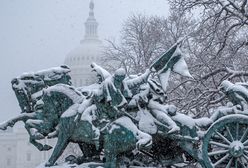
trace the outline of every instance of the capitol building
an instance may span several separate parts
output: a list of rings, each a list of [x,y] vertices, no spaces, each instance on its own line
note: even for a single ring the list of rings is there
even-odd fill
[[[64,63],[69,66],[71,70],[72,84],[77,87],[91,84],[96,81],[96,76],[91,70],[90,64],[93,62],[100,63],[101,57],[102,43],[98,36],[98,30],[97,32],[98,24],[94,15],[94,4],[92,0],[91,0],[89,6],[89,15],[85,23],[85,33],[84,37],[80,42],[79,46],[74,49],[67,54]],[[29,142],[29,135],[22,124],[22,128],[14,129],[10,128],[6,131],[0,131],[0,168],[34,168],[48,160],[48,159],[51,154],[52,150],[45,152],[41,152],[31,144]],[[45,140],[42,143],[54,144],[55,142]]]
[[[89,7],[90,8],[89,15],[85,23],[85,33],[84,37],[80,42],[79,46],[71,51],[70,51],[65,60],[65,64],[69,66],[71,70],[72,84],[77,87],[78,87],[91,84],[95,82],[96,81],[96,77],[91,68],[90,65],[93,62],[100,63],[101,57],[102,43],[100,39],[99,41],[97,27],[98,29],[98,24],[94,16],[94,5],[93,1],[91,1]]]

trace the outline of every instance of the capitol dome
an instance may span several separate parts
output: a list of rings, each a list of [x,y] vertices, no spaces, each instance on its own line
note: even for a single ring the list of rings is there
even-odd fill
[[[97,34],[97,30],[98,24],[94,16],[94,4],[92,0],[91,1],[89,6],[90,10],[89,15],[85,23],[85,35],[83,40],[81,40],[79,46],[68,53],[65,60],[65,64],[69,66],[71,70],[70,74],[72,78],[72,82],[74,86],[78,87],[88,85],[94,83],[96,80],[96,76],[91,70],[90,64],[93,62],[100,63],[102,44],[101,39],[100,41]]]

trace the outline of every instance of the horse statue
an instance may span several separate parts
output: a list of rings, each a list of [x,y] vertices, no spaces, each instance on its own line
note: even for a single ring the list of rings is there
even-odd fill
[[[185,76],[191,77],[188,71],[187,66],[180,51],[178,50],[179,43],[177,43],[158,59],[142,74],[128,76],[124,69],[117,69],[113,75],[101,67],[94,63],[91,66],[96,73],[99,80],[97,84],[92,88],[75,88],[71,85],[68,67],[64,66],[31,74],[26,74],[13,80],[12,85],[18,99],[22,112],[19,116],[0,125],[0,129],[5,129],[9,126],[13,126],[17,121],[23,121],[30,136],[30,142],[40,150],[48,150],[52,148],[51,146],[42,144],[36,141],[45,138],[58,138],[56,145],[49,159],[45,165],[48,166],[53,166],[66,147],[70,142],[79,144],[85,158],[92,158],[95,156],[99,156],[101,151],[104,151],[105,163],[105,168],[114,168],[118,166],[118,158],[124,153],[137,149],[141,151],[145,149],[157,150],[159,146],[158,142],[162,139],[179,140],[179,146],[190,153],[193,157],[198,158],[199,153],[194,147],[196,141],[198,141],[197,126],[201,125],[201,120],[196,120],[177,112],[176,106],[170,105],[165,105],[166,94],[166,88],[170,72],[173,71]],[[150,77],[152,73],[157,74],[160,83]],[[198,161],[202,164],[203,160],[199,157]],[[158,153],[154,152],[153,156]]]
[[[16,122],[23,121],[26,129],[30,137],[29,141],[39,150],[42,151],[46,150],[50,150],[52,147],[48,145],[43,145],[35,140],[44,139],[46,135],[53,131],[54,129],[52,125],[46,126],[46,128],[40,128],[39,126],[43,121],[40,115],[41,113],[41,109],[44,105],[41,99],[43,93],[43,89],[56,84],[60,83],[64,84],[71,85],[70,77],[69,74],[70,70],[67,66],[63,65],[63,66],[52,68],[34,73],[26,73],[19,77],[15,78],[11,81],[12,85],[12,88],[14,91],[18,100],[21,110],[21,114],[14,118],[1,124],[0,129],[6,130],[8,126],[13,127]]]
[[[104,147],[106,162],[104,167],[116,167],[117,163],[117,156],[121,153],[135,149],[149,146],[152,142],[151,136],[139,130],[128,117],[121,117],[110,123],[106,124],[100,133],[92,123],[96,118],[96,114],[98,116],[97,120],[101,120],[100,116],[106,116],[106,114],[98,115],[97,113],[99,112],[94,104],[90,104],[92,98],[88,98],[84,96],[72,86],[65,84],[54,84],[56,85],[45,87],[39,91],[40,96],[33,109],[35,111],[24,112],[17,117],[2,124],[0,128],[4,130],[8,126],[12,126],[19,121],[23,121],[27,130],[30,135],[30,140],[39,150],[49,150],[51,147],[47,145],[40,147],[42,145],[34,140],[45,138],[44,137],[52,138],[57,137],[58,139],[57,143],[51,156],[45,166],[50,166],[54,165],[56,161],[69,143],[69,142],[78,143],[85,157],[88,158],[98,155]],[[33,130],[35,130],[35,135],[40,134],[39,138],[35,137]],[[106,111],[100,111],[104,113]]]

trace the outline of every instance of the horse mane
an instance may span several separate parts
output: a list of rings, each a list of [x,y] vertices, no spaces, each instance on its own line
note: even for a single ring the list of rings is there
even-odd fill
[[[79,103],[84,97],[83,95],[72,86],[71,86],[64,84],[56,84],[58,85],[51,86],[43,90],[44,92],[44,94],[51,95],[51,93],[55,92],[56,93],[60,93],[66,96],[72,100],[74,104],[75,103]]]

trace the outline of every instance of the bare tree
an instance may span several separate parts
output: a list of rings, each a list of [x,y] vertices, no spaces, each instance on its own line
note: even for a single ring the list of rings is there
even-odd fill
[[[133,15],[128,18],[124,24],[123,29],[121,33],[121,39],[118,44],[113,41],[108,40],[109,45],[105,51],[105,58],[104,62],[110,62],[113,66],[113,60],[119,66],[124,66],[129,74],[134,72],[136,73],[143,72],[162,51],[164,51],[164,46],[163,39],[165,32],[165,28],[163,27],[163,23],[164,19],[159,17],[150,17],[142,15]]]
[[[223,80],[228,79],[234,81],[246,81],[248,68],[247,45],[248,34],[247,27],[247,18],[245,14],[239,13],[243,10],[247,11],[247,7],[246,2],[236,4],[239,5],[239,10],[233,7],[234,4],[229,4],[232,2],[226,1],[202,0],[197,1],[193,0],[184,1],[184,0],[171,1],[171,10],[168,18],[146,16],[142,15],[134,15],[128,18],[123,27],[122,35],[119,44],[109,40],[109,45],[105,53],[106,62],[109,60],[116,60],[118,66],[124,66],[128,73],[141,72],[148,68],[152,61],[173,44],[181,38],[187,36],[182,47],[183,51],[188,54],[186,61],[189,65],[190,72],[191,72],[195,80],[181,77],[177,75],[172,76],[170,83],[172,83],[167,91],[168,97],[167,103],[172,103],[177,105],[182,113],[189,113],[196,117],[205,115],[209,115],[209,111],[217,106],[225,104],[225,95],[219,91],[219,86]],[[196,14],[200,16],[195,17]]]
[[[235,2],[227,0],[201,0],[197,1],[193,0],[176,0],[174,1],[170,1],[171,5],[171,9],[180,13],[198,15],[197,19],[198,27],[196,31],[190,35],[191,37],[186,42],[190,45],[185,46],[187,51],[190,55],[190,70],[195,79],[194,81],[190,80],[186,80],[170,90],[171,96],[170,102],[175,103],[179,106],[181,110],[187,113],[192,113],[196,116],[208,114],[210,108],[224,104],[225,96],[219,91],[218,87],[223,80],[228,79],[234,81],[246,81],[247,71],[247,36],[247,1],[235,1]]]
[[[230,47],[229,43],[235,42],[236,46],[232,45],[232,50],[238,50],[248,44],[247,38],[248,18],[248,9],[247,0],[234,0],[236,1],[228,0],[197,0],[199,1],[191,0],[169,0],[171,6],[174,10],[186,13],[194,13],[194,15],[198,15],[198,21],[200,25],[199,28],[200,33],[208,45],[207,45],[202,49],[207,50],[211,45],[216,47],[216,54],[212,57],[219,57],[222,53],[227,54],[223,49]],[[243,39],[239,38],[243,36]]]

